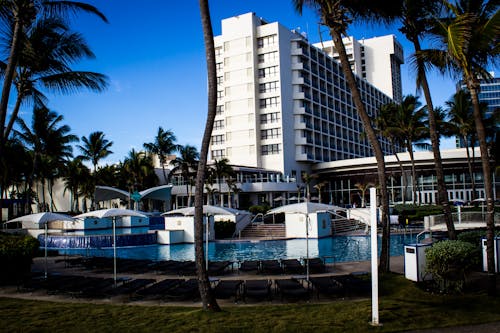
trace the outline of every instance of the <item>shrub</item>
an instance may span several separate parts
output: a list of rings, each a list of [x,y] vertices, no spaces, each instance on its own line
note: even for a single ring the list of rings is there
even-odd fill
[[[0,275],[0,283],[10,283],[15,282],[30,272],[32,260],[38,251],[39,247],[39,243],[38,240],[30,236],[10,235],[0,235],[0,265],[2,268]]]
[[[261,214],[265,214],[270,208],[270,206],[265,204],[263,205],[256,205],[249,207],[249,211],[253,214],[255,215],[261,213]]]
[[[235,231],[235,223],[231,221],[218,221],[214,223],[215,234],[215,238],[219,239],[232,237],[232,236]]]
[[[477,248],[473,245],[467,242],[459,241],[447,240],[435,243],[432,247],[426,250],[426,265],[427,272],[431,273],[433,278],[441,292],[450,293],[461,292],[465,284],[465,276],[477,262]]]
[[[457,239],[461,241],[467,242],[474,245],[474,246],[481,247],[481,239],[482,237],[486,237],[486,231],[484,230],[472,230],[468,231],[464,231],[457,235]]]

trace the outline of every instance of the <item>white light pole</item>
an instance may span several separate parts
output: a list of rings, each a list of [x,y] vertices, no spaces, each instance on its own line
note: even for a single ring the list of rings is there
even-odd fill
[[[310,214],[306,213],[305,225],[306,225],[306,266],[306,281],[309,282],[309,222],[309,215]]]
[[[372,187],[370,190],[370,211],[371,233],[371,269],[372,291],[372,319],[371,326],[379,326],[379,315],[378,292],[378,263],[377,258],[378,254],[377,233],[377,207],[376,192],[376,188]]]
[[[45,232],[44,247],[44,278],[47,279],[48,275],[48,271],[47,254],[47,244],[48,238],[47,240],[48,234],[48,222],[45,222],[44,225]]]
[[[117,262],[116,243],[116,217],[113,216],[112,218],[113,238],[113,255],[114,275],[114,285],[116,288],[117,284],[117,265],[116,260]]]
[[[206,232],[205,236],[206,240],[206,247],[205,251],[206,263],[206,270],[208,271],[209,260],[208,255],[209,237],[209,215],[206,215]]]

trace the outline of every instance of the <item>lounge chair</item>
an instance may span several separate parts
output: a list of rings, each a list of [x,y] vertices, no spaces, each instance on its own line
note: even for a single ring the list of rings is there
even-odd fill
[[[271,281],[267,280],[246,280],[244,284],[243,295],[245,302],[247,298],[262,300],[264,299],[271,300]]]
[[[319,294],[326,295],[326,296],[343,297],[346,291],[344,286],[339,282],[331,277],[327,276],[320,277],[310,277],[310,281],[312,285],[316,291],[317,297],[319,300]]]
[[[322,273],[326,272],[326,266],[322,259],[320,258],[305,258],[304,261],[304,266],[307,267],[307,263],[309,262],[309,272],[312,273]]]
[[[190,279],[182,282],[181,284],[166,291],[163,297],[167,300],[189,300],[187,299],[194,300],[199,299],[200,296],[197,279]]]
[[[143,297],[152,298],[158,298],[162,296],[169,290],[181,284],[185,280],[179,279],[167,279],[160,281],[149,286],[143,289],[137,291],[136,295]]]
[[[285,273],[296,274],[303,274],[305,270],[304,266],[300,263],[300,261],[296,259],[284,259],[280,261],[285,272]]]
[[[267,274],[282,274],[283,270],[278,260],[265,260],[261,261],[261,269],[262,273]]]
[[[249,272],[253,271],[258,272],[260,271],[260,261],[258,260],[247,260],[240,263],[239,272]]]
[[[105,292],[107,296],[111,297],[121,295],[127,295],[131,296],[131,295],[139,290],[144,288],[152,283],[157,282],[153,279],[133,279],[122,284],[116,287],[111,288]]]
[[[241,289],[243,281],[241,280],[221,280],[214,289],[214,293],[216,298],[221,299],[227,299],[233,297],[235,302],[240,298],[242,293]]]
[[[229,261],[210,261],[208,267],[208,274],[212,276],[216,276],[223,275],[226,271],[228,267],[232,265],[233,264]]]
[[[185,262],[180,262],[177,267],[177,274],[179,275],[190,276],[195,275],[196,271],[196,265],[194,261],[183,261]]]
[[[300,282],[295,279],[278,279],[280,280],[275,280],[277,292],[280,296],[281,300],[285,299],[284,298],[296,300],[305,300],[309,299],[309,292]]]
[[[351,274],[348,275],[336,276],[335,275],[334,279],[342,284],[345,288],[347,296],[354,297],[368,297],[371,293],[371,282]]]

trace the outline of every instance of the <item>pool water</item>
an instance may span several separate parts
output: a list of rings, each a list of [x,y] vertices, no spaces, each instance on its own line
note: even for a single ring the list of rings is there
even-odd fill
[[[210,242],[208,248],[209,260],[218,261],[228,260],[233,262],[247,260],[256,260],[302,258],[307,257],[307,239],[292,239],[290,240],[282,240],[231,242]],[[333,236],[320,239],[309,239],[309,257],[323,257],[328,262],[364,261],[370,259],[370,236]],[[174,245],[156,245],[125,247],[117,248],[117,256],[123,258],[161,260],[194,260],[194,244],[176,244]],[[400,234],[391,236],[390,252],[391,256],[403,256],[405,244],[415,243],[415,234]],[[59,253],[69,255],[100,256],[113,257],[113,248],[90,248],[88,249],[58,249]],[[380,256],[381,237],[378,238],[378,248]]]

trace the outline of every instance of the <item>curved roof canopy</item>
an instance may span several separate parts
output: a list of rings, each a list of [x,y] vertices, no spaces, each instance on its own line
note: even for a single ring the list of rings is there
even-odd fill
[[[94,194],[95,200],[97,202],[110,200],[115,199],[130,200],[130,193],[126,191],[117,188],[106,186],[96,186]],[[166,201],[170,199],[172,185],[163,185],[144,190],[139,192],[141,200],[144,199],[150,199],[161,200]]]

